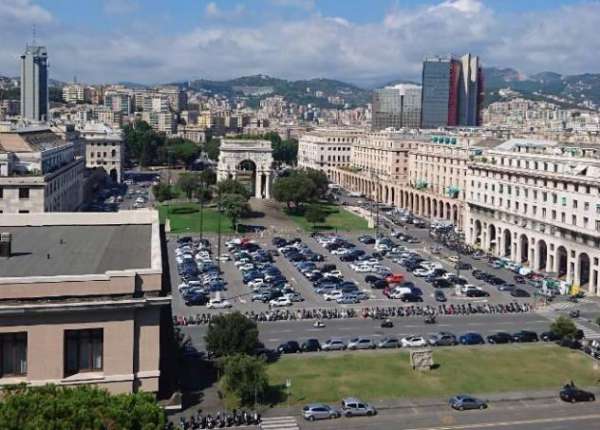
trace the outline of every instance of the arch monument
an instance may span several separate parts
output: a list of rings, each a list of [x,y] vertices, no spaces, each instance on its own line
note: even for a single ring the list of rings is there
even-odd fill
[[[222,139],[221,143],[217,169],[217,181],[219,182],[230,178],[239,179],[242,175],[247,176],[249,173],[254,185],[254,196],[259,199],[267,199],[271,198],[271,183],[273,175],[273,162],[271,141],[265,140],[227,139]]]

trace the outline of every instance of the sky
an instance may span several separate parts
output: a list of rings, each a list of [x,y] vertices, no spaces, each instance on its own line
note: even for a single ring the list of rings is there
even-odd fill
[[[27,43],[32,43],[34,25],[37,43],[48,48],[51,78],[70,82],[76,77],[79,82],[96,83],[127,81],[151,84],[200,79],[225,79],[261,73],[287,79],[331,78],[367,85],[398,79],[420,80],[422,59],[426,56],[471,53],[479,55],[484,66],[512,67],[526,74],[548,71],[570,74],[600,72],[600,0],[235,0],[0,0],[0,75],[17,76],[19,72],[19,57]]]

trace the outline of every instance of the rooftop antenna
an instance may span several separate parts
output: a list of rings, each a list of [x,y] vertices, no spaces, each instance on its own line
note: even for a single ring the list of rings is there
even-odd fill
[[[32,42],[33,46],[36,46],[36,26],[37,25],[33,24],[32,29]]]

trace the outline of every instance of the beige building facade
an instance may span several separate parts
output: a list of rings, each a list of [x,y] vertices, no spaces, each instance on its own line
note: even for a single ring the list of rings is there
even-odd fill
[[[80,131],[80,136],[85,147],[85,153],[86,167],[90,169],[99,168],[103,168],[115,183],[121,183],[123,179],[124,159],[124,144],[122,134],[120,130],[116,130],[109,126],[102,123],[87,122]]]
[[[39,385],[50,383],[61,385],[96,384],[114,393],[142,391],[157,392],[159,388],[160,334],[161,308],[169,305],[171,299],[162,289],[162,260],[157,211],[144,210],[114,213],[73,213],[6,215],[0,216],[0,272],[0,338],[4,359],[0,365],[0,385],[20,383]]]
[[[333,168],[350,164],[352,147],[361,135],[363,131],[347,129],[319,129],[303,134],[299,140],[298,151],[298,166],[304,168],[310,168],[322,171],[329,175]]]
[[[529,141],[522,139],[512,139],[473,161],[469,168],[467,195],[468,215],[466,225],[466,241],[498,256],[508,258],[538,271],[550,273],[594,295],[600,295],[598,279],[600,252],[600,202],[597,197],[600,193],[600,159],[596,149],[560,146],[553,142]]]

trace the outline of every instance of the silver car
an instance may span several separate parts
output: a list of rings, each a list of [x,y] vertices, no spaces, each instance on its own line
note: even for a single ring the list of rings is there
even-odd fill
[[[323,343],[321,347],[323,351],[327,351],[344,350],[346,349],[346,345],[342,339],[338,338],[330,338],[332,339],[328,339],[325,343]]]
[[[349,341],[347,348],[351,350],[366,349],[373,349],[377,346],[370,340],[372,339],[364,337],[360,337],[358,338],[354,338]]]
[[[377,347],[378,348],[384,349],[393,348],[398,348],[400,347],[400,343],[398,339],[394,337],[384,337],[378,342]]]
[[[356,416],[360,416],[364,415],[369,416],[375,415],[377,413],[376,409],[372,406],[356,398],[347,398],[342,401],[342,413],[347,417]]]
[[[328,405],[320,403],[315,403],[313,404],[309,404],[303,407],[302,414],[305,420],[313,421],[317,420],[326,419],[339,418],[341,415],[340,411]]]

